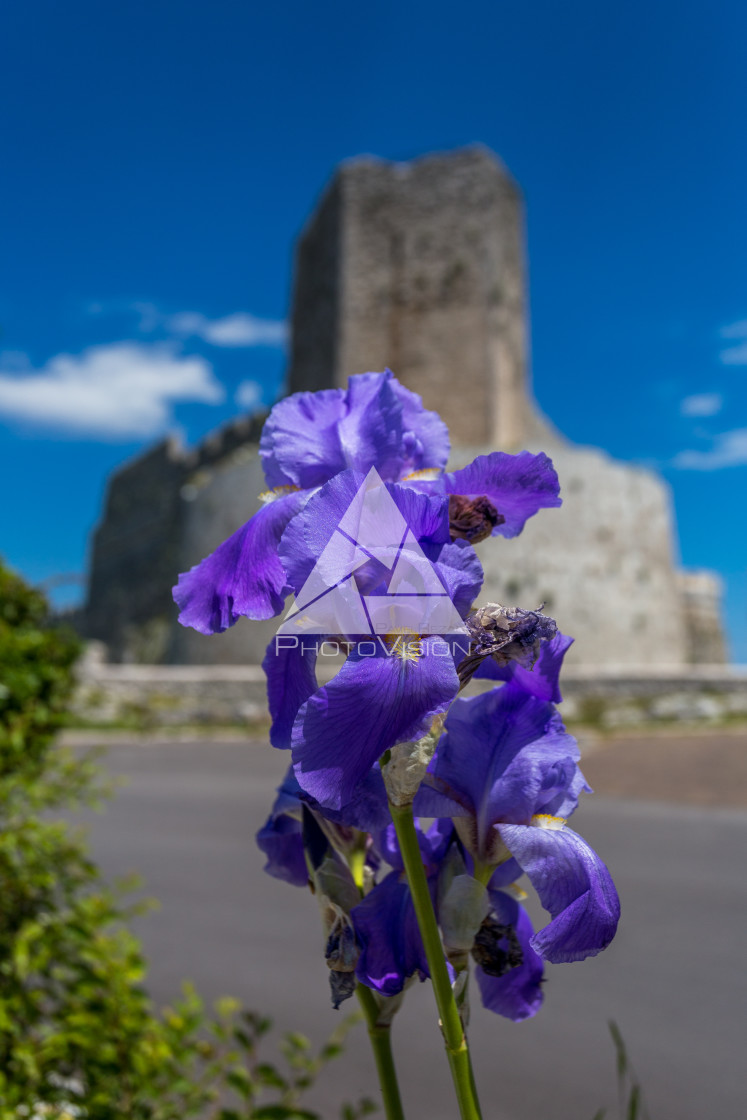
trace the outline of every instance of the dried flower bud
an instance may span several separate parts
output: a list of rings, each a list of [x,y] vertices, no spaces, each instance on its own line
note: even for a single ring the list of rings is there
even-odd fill
[[[451,539],[464,539],[472,544],[476,544],[490,536],[495,526],[505,523],[505,517],[498,512],[486,496],[471,498],[453,493],[449,498],[449,523]]]
[[[494,917],[489,916],[483,922],[476,936],[472,950],[473,959],[489,976],[500,977],[523,963],[523,951],[513,926],[500,924]]]
[[[331,999],[333,1008],[337,1011],[343,1002],[354,994],[356,985],[356,978],[354,972],[348,972],[330,971],[329,976]]]
[[[471,651],[458,666],[458,676],[463,687],[486,657],[491,657],[500,665],[504,666],[514,660],[524,668],[531,669],[539,654],[541,641],[552,639],[557,632],[557,625],[553,619],[537,611],[528,611],[518,607],[506,607],[499,604],[491,603],[478,609],[465,621],[471,640]]]

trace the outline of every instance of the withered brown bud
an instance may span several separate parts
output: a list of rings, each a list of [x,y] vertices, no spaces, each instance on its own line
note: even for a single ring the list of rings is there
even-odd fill
[[[470,645],[471,651],[463,660],[457,668],[461,686],[466,684],[486,657],[491,657],[502,667],[515,660],[524,668],[531,669],[539,654],[541,641],[552,639],[557,632],[557,625],[553,619],[537,611],[530,611],[517,607],[506,607],[500,604],[490,603],[478,609],[465,620],[471,641]]]
[[[514,926],[500,924],[495,918],[488,916],[483,922],[476,935],[472,951],[473,958],[488,976],[500,977],[523,963],[523,951]]]
[[[476,544],[490,536],[495,526],[505,523],[505,517],[499,513],[486,496],[471,498],[461,495],[452,494],[449,498],[449,521],[451,540],[464,539],[472,544]]]

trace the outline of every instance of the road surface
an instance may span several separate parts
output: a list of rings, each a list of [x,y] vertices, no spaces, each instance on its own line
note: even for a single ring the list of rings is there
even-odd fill
[[[747,810],[606,797],[598,793],[588,798],[572,822],[609,864],[621,895],[623,916],[617,939],[605,953],[587,962],[549,967],[545,1005],[535,1019],[517,1026],[474,1007],[470,1037],[486,1120],[590,1120],[602,1105],[615,1112],[613,1049],[605,1026],[609,1017],[618,1021],[645,1092],[652,1120],[735,1120],[744,1115],[747,979],[745,970]],[[192,979],[208,1000],[227,993],[272,1016],[280,1029],[298,1029],[319,1040],[340,1021],[329,1006],[315,902],[309,894],[266,877],[252,837],[264,819],[288,757],[261,743],[207,742],[120,743],[109,748],[105,765],[129,781],[107,810],[90,824],[93,851],[108,877],[138,870],[161,906],[137,924],[150,961],[150,989],[160,1003],[173,999],[183,978]],[[411,990],[394,1030],[407,1116],[413,1120],[451,1120],[456,1114],[428,983]],[[341,1101],[377,1091],[364,1028],[358,1027],[343,1057],[329,1067],[310,1102],[328,1120],[336,1119]]]

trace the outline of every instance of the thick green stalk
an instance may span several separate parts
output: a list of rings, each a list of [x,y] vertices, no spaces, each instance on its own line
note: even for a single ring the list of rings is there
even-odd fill
[[[387,1120],[405,1120],[394,1063],[391,1045],[391,1028],[389,1024],[378,1023],[379,1008],[375,997],[370,989],[364,985],[358,983],[356,991],[365,1016],[374,1056]]]
[[[423,864],[411,805],[397,806],[390,803],[390,808],[428,962],[448,1058],[462,1120],[482,1120],[471,1068],[468,1047],[447,969],[440,935]]]

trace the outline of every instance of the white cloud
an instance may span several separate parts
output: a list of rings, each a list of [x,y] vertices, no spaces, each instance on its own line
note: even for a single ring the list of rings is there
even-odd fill
[[[721,409],[723,405],[723,397],[717,393],[703,393],[689,396],[682,400],[680,407],[681,415],[695,417],[706,417],[716,415]]]
[[[178,401],[197,401],[215,405],[225,397],[224,389],[215,378],[210,364],[201,356],[183,356],[176,353],[172,345],[119,342],[90,348],[78,355],[60,354],[50,359],[42,369],[21,375],[9,372],[0,372],[0,413],[12,419],[40,424],[61,431],[110,439],[147,438],[162,433],[172,421],[172,404]]]
[[[84,310],[91,316],[138,316],[137,328],[143,335],[161,331],[179,338],[198,337],[214,346],[223,347],[252,347],[256,346],[283,347],[287,340],[287,325],[283,320],[264,319],[243,310],[212,320],[200,312],[186,311],[168,314],[150,301],[115,300],[89,302]]]
[[[729,339],[743,339],[747,338],[747,318],[728,325],[720,330],[721,337]]]
[[[672,463],[674,467],[682,469],[703,470],[713,470],[733,466],[747,464],[747,427],[722,433],[716,437],[713,447],[708,451],[694,450],[681,451],[675,458]]]
[[[747,365],[747,340],[736,346],[721,351],[720,356],[720,361],[725,365]]]
[[[261,319],[247,312],[237,312],[222,318],[210,320],[199,312],[181,312],[166,318],[165,323],[167,330],[181,337],[196,336],[213,345],[224,347],[239,347],[264,346],[279,347],[284,345],[287,337],[287,327],[283,321]]]
[[[722,338],[735,341],[739,343],[721,351],[719,360],[725,365],[747,365],[747,319],[732,323],[721,329],[720,334]]]
[[[235,403],[241,408],[248,410],[256,409],[261,403],[261,387],[258,382],[251,380],[245,380],[240,383],[237,388],[235,394]]]

